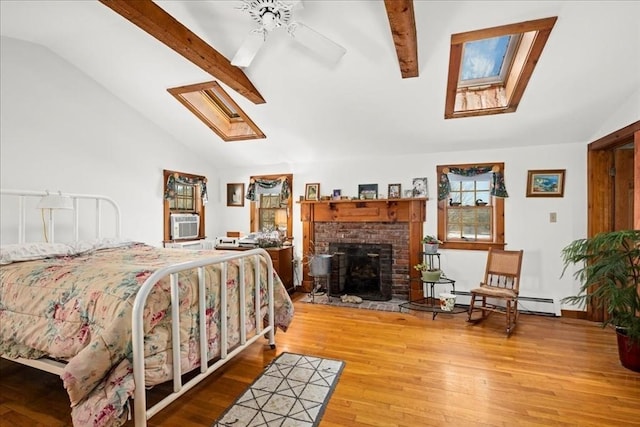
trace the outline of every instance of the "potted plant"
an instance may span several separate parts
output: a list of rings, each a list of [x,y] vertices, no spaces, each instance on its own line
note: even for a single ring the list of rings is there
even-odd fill
[[[418,264],[414,265],[414,269],[421,272],[421,276],[423,281],[430,282],[436,282],[440,279],[442,272],[438,269],[434,269],[430,267],[429,263],[425,261]]]
[[[433,254],[437,253],[439,245],[439,244],[443,243],[437,237],[429,235],[427,235],[423,237],[422,242],[424,245],[424,252],[429,254]]]
[[[573,276],[581,282],[578,295],[563,298],[562,302],[577,304],[591,303],[598,308],[604,307],[609,315],[602,326],[613,325],[616,329],[619,353],[621,364],[627,368],[640,372],[640,230],[622,230],[624,231],[603,232],[589,238],[575,240],[562,250],[564,267],[562,274],[563,276],[569,265],[579,265]]]

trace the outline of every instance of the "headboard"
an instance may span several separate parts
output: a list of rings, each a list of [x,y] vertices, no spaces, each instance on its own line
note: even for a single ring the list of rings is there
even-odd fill
[[[120,222],[121,218],[120,208],[114,200],[106,196],[85,194],[77,194],[43,191],[0,189],[0,215],[1,243],[21,243],[46,240],[53,243],[57,231],[63,237],[64,241],[78,241],[82,239],[109,237],[120,238],[121,234]],[[59,196],[70,202],[70,209],[57,209],[39,208],[38,204],[42,198],[49,195]],[[60,220],[56,226],[56,215]]]

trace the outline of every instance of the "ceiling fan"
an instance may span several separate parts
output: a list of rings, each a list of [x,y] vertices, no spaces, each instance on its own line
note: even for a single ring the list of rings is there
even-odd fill
[[[258,28],[251,30],[231,61],[232,65],[243,68],[249,66],[257,53],[265,42],[267,37],[270,32],[284,27],[292,38],[328,61],[335,63],[346,53],[346,49],[328,38],[300,22],[293,20],[293,8],[303,5],[301,0],[286,1],[280,0],[243,0],[241,10],[246,11],[259,26]]]

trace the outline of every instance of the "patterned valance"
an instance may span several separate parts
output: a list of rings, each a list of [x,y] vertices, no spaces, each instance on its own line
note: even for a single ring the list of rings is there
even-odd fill
[[[466,177],[471,177],[489,173],[492,173],[492,178],[490,188],[490,194],[495,197],[507,198],[508,196],[504,180],[504,176],[497,166],[475,166],[474,167],[464,168],[458,168],[454,167],[448,168],[444,168],[442,173],[439,178],[438,187],[438,200],[440,201],[448,198],[450,191],[450,185],[448,173]]]
[[[246,199],[253,201],[258,201],[258,195],[263,192],[259,189],[272,189],[281,186],[280,191],[280,204],[287,205],[290,194],[290,190],[288,181],[286,177],[284,176],[278,178],[269,180],[270,179],[251,179],[246,194]]]
[[[192,178],[185,176],[181,175],[178,173],[173,173],[168,176],[167,181],[166,190],[164,196],[166,200],[171,200],[175,199],[176,195],[176,184],[190,185],[195,186],[200,186],[202,202],[205,204],[208,202],[207,185],[206,187],[207,179],[205,178]]]

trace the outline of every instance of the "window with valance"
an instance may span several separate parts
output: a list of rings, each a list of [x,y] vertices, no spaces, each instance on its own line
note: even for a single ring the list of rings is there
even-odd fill
[[[164,190],[164,201],[163,205],[164,217],[164,227],[163,238],[164,242],[170,242],[175,240],[171,234],[171,214],[197,214],[199,219],[198,236],[196,239],[204,239],[206,235],[205,232],[205,206],[208,202],[207,183],[207,178],[204,176],[187,173],[168,170],[163,170]]]
[[[487,163],[481,164],[442,165],[437,167],[438,183],[438,238],[443,241],[443,248],[460,249],[488,249],[489,246],[504,247],[504,198],[508,197],[504,176],[504,163]]]
[[[251,201],[251,215],[250,232],[262,231],[278,231],[283,236],[284,240],[292,240],[292,200],[291,193],[293,174],[278,175],[270,175],[252,176],[248,185],[246,195],[246,199]]]
[[[287,205],[290,195],[290,184],[287,176],[281,176],[274,179],[252,177],[247,189],[246,198],[247,199],[255,202],[259,200],[261,194],[280,194],[280,205]]]

